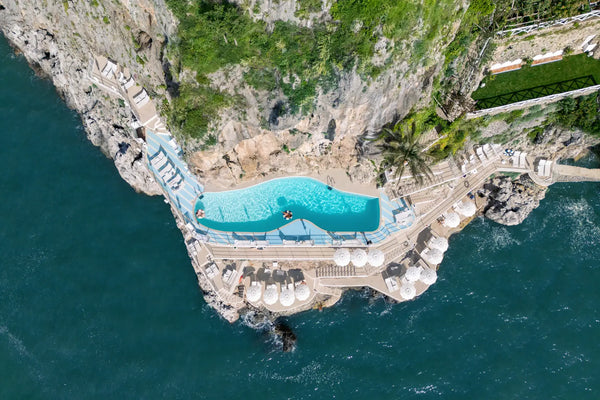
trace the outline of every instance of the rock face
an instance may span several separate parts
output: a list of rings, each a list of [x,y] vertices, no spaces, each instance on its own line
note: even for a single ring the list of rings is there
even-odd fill
[[[532,211],[539,206],[539,202],[545,197],[546,188],[536,185],[528,176],[524,175],[514,181],[507,177],[497,177],[486,183],[480,193],[489,198],[483,214],[488,218],[503,225],[516,225],[521,223],[529,214]]]
[[[131,127],[131,112],[122,104],[91,84],[88,75],[92,54],[108,55],[117,62],[130,68],[139,82],[148,87],[157,87],[165,81],[162,66],[162,46],[169,34],[175,30],[175,25],[165,5],[163,0],[129,0],[121,2],[96,2],[63,0],[28,1],[2,0],[0,11],[0,29],[13,46],[22,53],[38,74],[51,80],[68,105],[80,114],[89,139],[95,145],[99,147],[106,156],[112,158],[120,174],[135,190],[152,195],[161,194],[160,188],[151,175],[142,159],[143,145],[136,138],[136,132]]]

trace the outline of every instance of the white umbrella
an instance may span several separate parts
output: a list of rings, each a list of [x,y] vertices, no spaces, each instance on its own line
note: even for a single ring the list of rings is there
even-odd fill
[[[281,305],[286,307],[291,306],[294,302],[295,300],[294,291],[290,289],[283,289],[281,293],[279,300]]]
[[[412,284],[402,284],[400,288],[400,293],[401,297],[407,300],[413,299],[416,295],[416,289],[414,285]]]
[[[374,267],[378,267],[384,264],[385,256],[384,254],[381,250],[375,249],[371,249],[368,254],[367,256],[367,260],[370,265]]]
[[[308,299],[310,297],[311,291],[307,284],[299,284],[295,289],[295,294],[296,298],[300,301],[304,301]]]
[[[424,283],[428,285],[431,285],[435,283],[437,279],[437,273],[434,269],[430,268],[424,268],[421,272],[420,276],[420,280]]]
[[[447,227],[452,228],[458,227],[460,223],[460,218],[458,214],[454,212],[449,212],[445,214],[444,215],[444,220],[443,224]]]
[[[441,263],[443,259],[443,254],[440,250],[436,249],[425,249],[421,254],[422,258],[426,261],[431,264],[436,265]]]
[[[352,263],[357,267],[361,267],[365,265],[367,261],[367,254],[365,250],[361,249],[357,249],[352,252],[351,259]]]
[[[351,256],[350,255],[350,251],[346,248],[340,248],[335,251],[333,258],[335,262],[338,266],[345,266],[349,264]]]
[[[427,246],[431,249],[436,249],[442,252],[445,252],[448,248],[448,240],[444,237],[442,236],[438,236],[440,237],[433,237],[428,241]]]
[[[404,276],[408,282],[414,282],[418,280],[420,276],[421,271],[422,267],[413,266],[411,266],[407,268],[407,269]]]
[[[255,302],[259,300],[261,298],[262,294],[262,286],[259,284],[255,284],[253,283],[248,289],[246,293],[246,299],[251,302]]]
[[[470,217],[474,215],[477,212],[475,204],[471,201],[460,201],[455,208],[457,212],[461,214],[466,217]]]
[[[279,295],[278,293],[277,286],[275,285],[271,285],[269,286],[268,286],[263,295],[263,299],[264,303],[268,305],[272,305],[276,303],[278,299]]]

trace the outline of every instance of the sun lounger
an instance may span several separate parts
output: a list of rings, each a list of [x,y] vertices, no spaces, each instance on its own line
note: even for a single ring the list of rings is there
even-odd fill
[[[481,162],[483,163],[487,161],[487,158],[485,156],[481,147],[478,147],[476,150],[477,155]]]
[[[589,43],[589,42],[597,35],[593,34],[589,36],[584,40],[584,41],[581,46],[582,50],[583,48],[584,50]]]
[[[544,172],[545,160],[540,160],[538,163],[537,170],[537,174],[541,176],[544,176]]]
[[[393,277],[389,277],[384,280],[389,291],[392,292],[396,291],[399,289],[398,284],[395,278]]]
[[[240,247],[250,247],[254,246],[255,242],[251,240],[234,240],[234,245]]]
[[[527,153],[521,153],[519,156],[519,167],[524,168],[528,167],[527,166],[527,161],[526,159]]]
[[[519,159],[521,152],[519,151],[515,151],[512,157],[513,165],[513,167],[519,167]]]
[[[135,81],[133,77],[130,77],[123,85],[123,89],[126,91],[134,85],[135,85]]]
[[[216,266],[217,265],[213,263],[206,267],[206,273],[209,278],[212,279],[217,276],[218,272],[218,267]]]
[[[157,170],[159,170],[163,167],[168,163],[168,158],[163,155],[163,156],[152,159],[151,162],[152,166]]]
[[[104,77],[111,78],[111,75],[115,76],[114,75],[117,69],[117,65],[109,60],[107,60],[107,62],[101,73]]]
[[[544,165],[544,176],[550,177],[551,175],[551,171],[552,161],[546,160],[546,161]]]
[[[490,144],[485,144],[483,147],[483,151],[487,158],[490,159],[492,158],[496,155],[493,150]]]
[[[134,94],[133,99],[136,104],[138,104],[143,100],[148,97],[148,95],[145,89],[143,89],[135,95]]]

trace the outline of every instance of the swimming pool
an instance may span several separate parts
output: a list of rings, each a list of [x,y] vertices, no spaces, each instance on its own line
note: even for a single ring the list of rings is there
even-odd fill
[[[206,192],[198,199],[194,211],[204,209],[205,217],[197,220],[201,224],[212,229],[230,232],[266,232],[274,230],[295,220],[301,219],[308,220],[323,230],[335,232],[368,232],[376,230],[379,226],[380,214],[379,198],[360,195],[336,190],[314,179],[302,177],[291,177],[271,180],[248,188],[221,192]],[[291,211],[293,216],[292,220],[286,220],[282,213],[287,210]]]

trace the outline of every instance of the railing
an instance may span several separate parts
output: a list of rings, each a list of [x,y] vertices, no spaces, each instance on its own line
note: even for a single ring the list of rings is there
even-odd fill
[[[576,16],[564,18],[556,20],[542,22],[536,23],[530,25],[499,31],[495,34],[502,37],[509,36],[524,33],[528,33],[537,30],[559,25],[563,26],[573,22],[582,22],[591,19],[600,17],[600,10],[595,10],[588,13],[582,14]],[[598,3],[592,3],[595,5]]]
[[[513,103],[497,107],[490,108],[468,113],[466,115],[466,119],[470,119],[480,117],[486,115],[491,115],[503,112],[511,111],[528,107],[538,104],[554,102],[567,97],[573,97],[585,95],[600,90],[600,85],[595,85],[584,88],[537,98]]]

